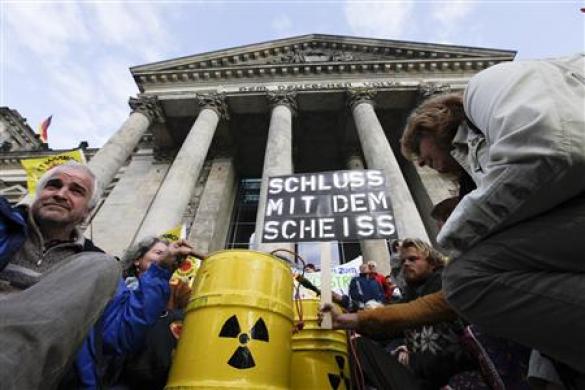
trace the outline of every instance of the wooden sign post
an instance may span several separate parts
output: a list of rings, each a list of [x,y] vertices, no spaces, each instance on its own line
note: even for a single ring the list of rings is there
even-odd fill
[[[321,242],[320,245],[321,269],[321,291],[320,300],[321,306],[332,303],[331,282],[331,242]],[[332,322],[331,313],[324,313],[324,315],[320,326],[324,329],[332,329]]]

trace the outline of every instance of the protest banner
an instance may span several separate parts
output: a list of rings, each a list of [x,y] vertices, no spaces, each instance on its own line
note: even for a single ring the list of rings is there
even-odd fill
[[[181,263],[179,267],[175,270],[171,278],[171,281],[176,280],[180,280],[186,283],[191,287],[201,264],[201,260],[193,256],[187,256]],[[160,238],[172,242],[186,238],[186,228],[185,224],[181,224],[169,230],[160,235]]]
[[[383,172],[376,170],[352,170],[294,175],[269,178],[266,204],[265,209],[262,242],[269,243],[316,241],[331,241],[336,240],[345,241],[371,239],[390,239],[397,238],[391,202],[387,192]]]
[[[160,238],[166,240],[170,242],[178,241],[180,239],[184,239],[186,236],[186,228],[185,224],[180,224],[175,227],[170,229],[166,231],[162,234],[161,233]]]
[[[269,177],[266,202],[264,213],[264,222],[261,239],[263,243],[306,242],[320,241],[321,265],[321,304],[331,303],[331,241],[345,241],[376,239],[391,239],[396,237],[396,232],[391,202],[386,188],[385,177],[381,170],[350,170]],[[322,319],[322,328],[331,329],[331,317],[327,312]]]
[[[35,192],[37,183],[41,176],[50,169],[67,162],[73,160],[86,165],[86,158],[81,148],[67,152],[46,156],[41,158],[23,159],[20,161],[26,173],[27,179],[27,186],[28,192],[32,194]]]
[[[359,267],[362,262],[362,258],[360,255],[359,257],[341,265],[337,266],[331,268],[331,290],[341,295],[349,295],[349,285],[352,278],[359,275]],[[320,289],[322,283],[320,270],[319,272],[306,272],[303,276],[316,287]],[[316,298],[316,293],[301,286],[300,285],[298,298],[303,299]]]

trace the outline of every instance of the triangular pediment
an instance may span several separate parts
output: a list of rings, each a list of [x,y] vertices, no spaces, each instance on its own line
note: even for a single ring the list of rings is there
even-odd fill
[[[318,78],[325,74],[348,75],[352,77],[359,73],[363,76],[370,73],[376,77],[404,72],[416,73],[435,72],[454,73],[478,71],[500,62],[513,60],[516,51],[435,44],[327,35],[311,34],[215,51],[132,67],[131,72],[141,92],[145,92],[150,88],[171,88],[176,85],[208,85],[228,80],[247,81],[255,80],[262,81],[269,77],[273,80],[283,80],[300,75],[306,78]]]
[[[345,62],[352,63],[361,62],[424,59],[432,60],[450,58],[466,58],[514,56],[514,51],[425,43],[315,34],[301,36],[248,45],[205,53],[138,66],[130,68],[133,74],[159,71],[174,71],[231,67],[261,66],[263,65],[333,63]]]

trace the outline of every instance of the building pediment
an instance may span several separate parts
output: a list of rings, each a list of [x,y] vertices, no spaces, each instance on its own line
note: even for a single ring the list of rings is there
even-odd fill
[[[221,50],[133,67],[131,71],[141,91],[149,84],[165,83],[204,82],[223,79],[239,79],[260,78],[268,76],[277,77],[292,77],[299,74],[312,75],[323,73],[352,73],[356,71],[368,73],[391,72],[405,70],[423,71],[427,68],[432,71],[443,70],[478,69],[478,62],[480,67],[487,67],[497,62],[513,60],[515,51],[399,41],[314,34],[301,36]]]

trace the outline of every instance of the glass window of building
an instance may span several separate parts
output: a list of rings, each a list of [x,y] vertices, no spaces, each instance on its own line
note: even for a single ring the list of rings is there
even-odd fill
[[[230,226],[226,248],[231,249],[241,248],[242,249],[249,249],[253,238],[260,191],[261,178],[246,178],[240,180],[237,194],[234,206],[234,211]],[[351,261],[361,254],[359,242],[339,242],[335,241],[332,246],[332,265],[338,265]],[[320,265],[320,250],[319,243],[313,242],[301,242],[296,244],[296,249],[306,262],[314,264],[318,269]]]

